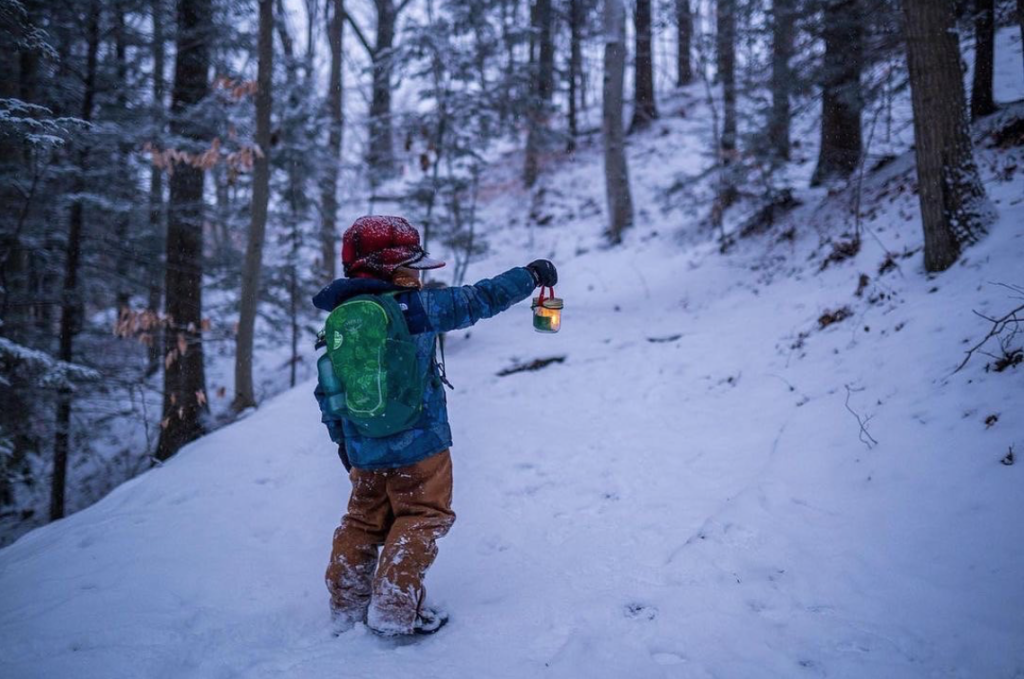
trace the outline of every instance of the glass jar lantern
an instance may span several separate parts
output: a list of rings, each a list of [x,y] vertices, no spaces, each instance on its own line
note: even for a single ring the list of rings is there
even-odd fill
[[[542,287],[539,296],[534,298],[532,303],[533,315],[533,327],[537,332],[546,333],[555,333],[560,330],[561,320],[561,315],[564,304],[562,299],[555,297],[553,287],[546,288],[549,294],[545,295],[545,288]]]

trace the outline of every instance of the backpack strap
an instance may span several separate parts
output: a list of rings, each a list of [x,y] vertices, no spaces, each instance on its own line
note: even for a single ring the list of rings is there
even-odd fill
[[[396,328],[396,332],[400,338],[410,342],[411,334],[409,330],[408,322],[402,310],[400,305],[395,298],[400,291],[393,291],[374,296],[378,301],[388,315],[390,322],[394,324]]]
[[[439,377],[442,383],[451,390],[454,390],[454,387],[447,377],[446,372],[445,349],[445,333],[439,333],[436,337],[436,342],[435,349],[439,346],[441,359],[439,364],[437,360],[436,350],[433,359],[433,365],[437,368]]]
[[[436,374],[444,386],[454,391],[454,387],[447,377],[446,369],[445,350],[445,337],[443,333],[438,333],[436,337],[434,350],[434,354],[431,359],[431,364]],[[409,327],[409,321],[397,300],[397,296],[409,292],[404,290],[386,292],[380,295],[381,298],[387,298],[393,302],[394,310],[402,319],[405,324],[406,333],[411,335],[411,330]],[[382,304],[387,310],[389,305],[382,302]],[[439,350],[440,356],[440,363],[437,356]],[[392,313],[390,309],[388,314]]]

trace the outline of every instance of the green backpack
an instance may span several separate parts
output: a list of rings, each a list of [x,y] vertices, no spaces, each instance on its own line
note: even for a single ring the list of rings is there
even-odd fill
[[[424,391],[428,377],[417,369],[416,344],[412,341],[405,318],[392,292],[381,295],[359,295],[338,306],[327,318],[324,330],[327,356],[344,390],[344,417],[356,426],[362,435],[375,438],[388,436],[410,429],[420,417]]]

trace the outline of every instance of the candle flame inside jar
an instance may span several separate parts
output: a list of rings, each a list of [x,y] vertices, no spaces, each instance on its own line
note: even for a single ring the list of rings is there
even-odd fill
[[[534,319],[533,323],[535,331],[549,333],[554,333],[560,331],[561,319],[561,312],[563,305],[562,299],[557,298],[550,298],[540,302],[538,297],[533,300]]]

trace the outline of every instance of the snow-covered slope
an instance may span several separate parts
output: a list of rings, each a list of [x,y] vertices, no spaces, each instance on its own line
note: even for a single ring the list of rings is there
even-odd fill
[[[602,249],[599,242],[600,156],[593,148],[558,170],[543,204],[553,224],[527,230],[523,195],[502,195],[484,207],[493,254],[470,273],[483,275],[551,253],[560,265],[566,309],[563,332],[549,337],[532,332],[527,304],[449,339],[457,521],[427,582],[431,597],[451,611],[452,623],[438,635],[404,647],[359,630],[331,637],[322,577],[333,533],[350,484],[322,428],[308,383],[267,403],[252,415],[191,445],[170,462],[121,487],[95,506],[30,534],[0,552],[0,677],[332,677],[998,677],[1024,676],[1024,464],[1000,465],[1010,446],[1024,456],[1024,367],[987,372],[983,355],[954,375],[966,345],[983,337],[989,326],[972,311],[997,315],[1019,304],[1002,284],[1024,285],[1024,185],[1022,148],[996,152],[983,139],[977,152],[1001,221],[953,270],[931,278],[921,272],[920,232],[909,157],[901,157],[864,181],[865,241],[858,255],[818,271],[835,243],[852,227],[851,194],[799,193],[805,204],[763,236],[741,240],[724,256],[711,244],[685,245],[694,228],[677,213],[657,211],[658,196],[699,151],[699,116],[667,118],[630,148],[641,222],[620,249]],[[560,355],[565,362],[500,378],[496,373],[517,363]],[[882,274],[883,246],[895,253],[916,252]],[[845,306],[853,315],[823,328],[818,318]]]

